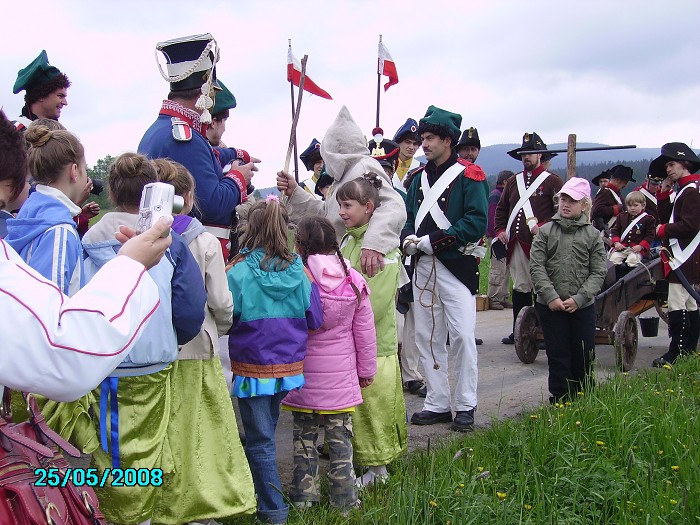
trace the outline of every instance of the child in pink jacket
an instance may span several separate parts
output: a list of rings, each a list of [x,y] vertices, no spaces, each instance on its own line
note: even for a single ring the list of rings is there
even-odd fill
[[[333,225],[327,219],[317,216],[301,219],[297,229],[297,250],[320,290],[324,317],[323,325],[309,335],[304,363],[305,385],[299,390],[292,391],[283,399],[283,408],[294,412],[294,471],[290,498],[297,507],[304,508],[320,500],[317,442],[320,414],[324,415],[326,440],[328,444],[330,459],[328,475],[330,504],[347,512],[358,504],[353,463],[351,415],[355,406],[363,402],[360,389],[371,384],[376,371],[376,339],[374,318],[369,298],[369,287],[361,275],[341,256]]]

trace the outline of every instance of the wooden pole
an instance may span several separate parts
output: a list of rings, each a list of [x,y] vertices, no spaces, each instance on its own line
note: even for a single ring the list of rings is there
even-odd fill
[[[284,171],[288,173],[292,152],[294,146],[296,131],[303,95],[303,89],[305,81],[305,72],[308,55],[304,55],[301,61],[301,72],[298,97],[290,134],[290,139],[289,143],[284,167]]]
[[[567,181],[576,175],[576,134],[568,134],[567,151]]]
[[[380,117],[380,111],[381,79],[381,75],[379,57],[378,55],[378,60],[377,83],[377,92],[376,115],[376,122],[375,127],[379,127]],[[379,37],[379,42],[381,45],[382,39],[382,34]]]
[[[299,182],[298,169],[298,154],[297,150],[296,129],[294,131],[293,155],[294,159],[294,176],[297,183]],[[294,85],[292,81],[290,81],[291,97],[291,105],[292,121],[294,121],[295,115],[295,111],[294,104],[295,100],[294,93]]]

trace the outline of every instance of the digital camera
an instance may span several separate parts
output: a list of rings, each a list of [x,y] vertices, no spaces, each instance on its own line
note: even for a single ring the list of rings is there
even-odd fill
[[[163,216],[170,216],[174,212],[180,212],[184,206],[184,201],[182,197],[175,195],[174,187],[170,184],[159,182],[146,184],[143,188],[141,198],[139,210],[139,216],[136,228],[137,233],[142,233],[147,230]],[[165,232],[164,237],[169,233]]]

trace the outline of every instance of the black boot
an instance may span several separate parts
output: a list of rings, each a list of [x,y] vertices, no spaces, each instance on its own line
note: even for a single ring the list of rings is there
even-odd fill
[[[513,332],[509,336],[502,339],[502,344],[514,344],[514,336],[515,322],[520,311],[524,307],[533,305],[533,301],[532,292],[521,292],[513,290],[512,294],[513,312]]]
[[[687,337],[684,348],[680,351],[684,355],[692,355],[697,352],[697,348],[700,337],[700,310],[687,311],[687,320],[686,331]]]
[[[674,311],[669,311],[668,315],[669,323],[669,332],[671,339],[668,351],[662,356],[653,361],[653,366],[659,368],[666,364],[673,364],[681,353],[682,349],[685,348],[686,341],[688,337],[687,331],[688,321],[688,312],[685,310],[678,310]]]

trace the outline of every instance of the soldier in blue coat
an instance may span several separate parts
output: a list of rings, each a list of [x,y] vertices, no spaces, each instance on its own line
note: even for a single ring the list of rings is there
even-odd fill
[[[150,158],[168,158],[184,165],[195,177],[198,208],[192,212],[221,242],[225,257],[228,257],[230,229],[236,206],[247,200],[247,188],[255,168],[246,153],[232,148],[212,148],[206,138],[206,130],[211,121],[209,109],[213,108],[215,92],[217,88],[215,65],[218,59],[218,50],[211,34],[205,34],[175,39],[157,44],[157,48],[165,55],[167,62],[167,75],[161,71],[165,79],[171,83],[168,99],[164,100],[157,119],[146,132],[137,150]],[[230,164],[232,168],[224,174],[222,167]]]

